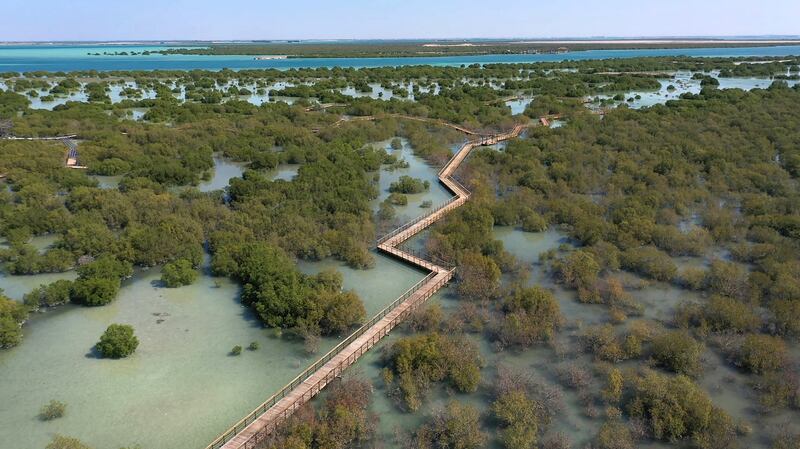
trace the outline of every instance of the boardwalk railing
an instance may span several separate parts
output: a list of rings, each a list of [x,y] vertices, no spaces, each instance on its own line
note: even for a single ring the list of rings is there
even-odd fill
[[[2,139],[9,140],[27,140],[32,141],[36,140],[43,141],[58,141],[68,139],[73,139],[78,137],[75,133],[70,135],[59,136],[47,137],[24,137],[10,136],[2,137]]]
[[[431,219],[436,213],[452,204],[460,198],[457,196],[452,196],[449,200],[424,214],[417,217],[397,228],[378,239],[376,243],[376,246],[381,244],[419,223],[427,219]]]
[[[404,243],[394,248],[400,251],[407,253],[415,257],[423,260],[427,260],[438,266],[443,267],[449,270],[456,268],[455,262],[445,260],[441,258],[431,254],[426,251],[407,247]]]
[[[354,341],[365,333],[371,327],[383,318],[392,310],[408,298],[421,287],[432,280],[438,273],[432,272],[409,289],[352,333],[345,339],[307,368],[267,400],[208,445],[205,449],[218,449],[234,436],[240,432],[284,397]]]
[[[426,290],[426,294],[420,297],[401,313],[394,317],[380,332],[375,334],[368,340],[364,342],[346,359],[340,361],[336,368],[328,372],[325,377],[319,380],[307,390],[301,399],[292,403],[290,407],[282,411],[278,417],[249,438],[241,447],[245,449],[256,449],[278,426],[292,415],[296,410],[337,377],[348,367],[354,363],[365,353],[376,344],[420,305],[454,277],[455,270],[451,270],[430,289]],[[381,318],[385,317],[389,310],[393,310],[395,306],[401,303],[400,299],[406,300],[409,296],[398,298],[393,307],[387,307],[386,311]],[[432,273],[424,280],[433,280],[438,274]]]
[[[469,198],[470,192],[451,175],[473,148],[482,145],[489,145],[517,136],[524,127],[519,125],[513,130],[504,134],[486,136],[466,142],[460,151],[453,156],[439,173],[438,180],[455,195],[451,199],[435,209],[414,219],[379,239],[377,245],[380,250],[421,268],[427,269],[430,273],[337,345],[266,401],[215,440],[207,449],[254,449],[270,435],[277,426],[320,391],[388,333],[410,313],[432,296],[454,276],[455,270],[450,263],[429,260],[429,255],[418,254],[415,250],[403,248],[401,244],[444,216],[447,212],[460,206]]]

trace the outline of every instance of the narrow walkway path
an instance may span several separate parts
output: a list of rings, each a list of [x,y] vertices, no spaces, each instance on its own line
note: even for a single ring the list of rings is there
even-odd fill
[[[67,139],[73,139],[77,137],[77,135],[73,134],[71,135],[60,136],[46,137],[20,137],[12,136],[2,137],[2,139],[9,140],[16,140],[39,141],[59,141]]]
[[[526,125],[517,125],[513,130],[498,135],[484,136],[466,143],[439,172],[439,181],[455,195],[447,203],[393,231],[378,241],[377,248],[383,252],[429,272],[427,276],[388,306],[256,409],[211,443],[206,449],[255,449],[287,418],[297,409],[313,397],[385,336],[406,317],[453,278],[455,270],[421,258],[398,248],[402,243],[423,230],[466,202],[471,193],[451,176],[473,149],[479,146],[493,144],[516,137],[525,129]],[[457,125],[448,125],[453,129],[465,130]],[[360,120],[375,120],[371,117]],[[478,135],[469,130],[469,135]],[[403,116],[401,118],[418,119]]]
[[[377,120],[383,118],[396,118],[427,123],[449,128],[454,129],[468,135],[475,136],[480,136],[480,133],[462,126],[450,123],[440,119],[429,118],[425,117],[418,117],[401,114],[391,113],[377,116],[372,115],[366,116],[344,116],[335,122],[330,126],[337,127],[346,122],[371,121]]]

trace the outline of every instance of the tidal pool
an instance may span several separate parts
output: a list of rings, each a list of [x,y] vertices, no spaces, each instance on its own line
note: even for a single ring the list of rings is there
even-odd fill
[[[24,295],[31,290],[44,284],[45,285],[61,279],[72,280],[78,276],[75,271],[69,271],[61,273],[47,273],[31,275],[14,275],[10,274],[4,270],[0,268],[0,288],[5,296],[18,301],[22,301]],[[28,243],[42,253],[53,245],[59,237],[55,234],[33,237]],[[4,240],[0,242],[0,247],[8,247]]]
[[[374,99],[388,100],[394,97],[393,91],[386,89],[379,84],[375,83],[370,83],[371,92],[362,92],[351,86],[340,90],[341,93],[348,96],[356,98],[367,97]]]
[[[269,174],[272,180],[277,180],[292,181],[297,174],[300,166],[300,164],[280,164],[278,167],[270,171]]]
[[[245,168],[245,164],[234,162],[219,156],[215,156],[213,174],[211,178],[207,181],[202,182],[198,185],[198,189],[202,192],[208,192],[216,190],[221,190],[227,187],[231,179],[242,176]]]
[[[16,441],[24,447],[43,448],[55,433],[75,436],[96,448],[109,448],[137,444],[149,449],[195,449],[203,446],[289,381],[306,366],[336,343],[337,338],[323,339],[318,353],[310,356],[305,353],[301,343],[287,338],[276,338],[274,332],[264,328],[252,313],[238,302],[239,287],[230,280],[203,275],[194,285],[173,289],[161,288],[158,268],[139,272],[124,284],[117,300],[109,306],[94,308],[66,306],[37,315],[26,325],[22,345],[0,353],[0,371],[4,374],[0,387],[0,403],[14,405],[0,407],[0,441]],[[425,275],[420,272],[385,257],[376,257],[376,267],[367,271],[351,269],[335,261],[301,262],[300,269],[312,273],[333,267],[344,274],[344,289],[353,289],[360,295],[370,316],[383,308]],[[123,360],[103,360],[95,357],[91,348],[110,323],[132,324],[141,343],[134,356]],[[68,403],[66,417],[44,423],[37,418],[38,409],[53,398]],[[253,341],[259,342],[260,349],[234,357],[228,354],[234,345],[246,346]],[[10,282],[25,290],[16,276]]]
[[[374,145],[380,148],[384,148],[388,153],[396,156],[398,160],[403,159],[409,164],[409,168],[401,168],[389,171],[382,168],[380,172],[379,189],[379,197],[372,202],[373,210],[377,211],[380,205],[390,194],[389,190],[391,183],[398,181],[401,176],[409,176],[430,182],[430,187],[428,191],[417,194],[407,194],[408,204],[404,206],[394,206],[397,214],[396,223],[400,224],[424,214],[429,210],[420,207],[424,201],[430,201],[434,208],[448,201],[453,195],[443,186],[439,182],[436,168],[432,167],[421,157],[414,155],[413,149],[406,139],[401,139],[402,148],[395,150],[391,149],[391,140],[380,142]]]
[[[512,115],[522,114],[530,103],[533,101],[533,98],[523,98],[507,101],[505,103],[511,110]]]
[[[88,175],[90,178],[95,179],[98,183],[98,187],[102,189],[117,189],[123,177],[122,175],[115,175],[111,176],[101,175]]]
[[[650,91],[634,91],[624,93],[625,100],[616,102],[615,106],[626,104],[633,109],[638,109],[664,103],[670,100],[675,100],[685,93],[698,94],[702,90],[701,81],[692,79],[694,72],[676,72],[670,77],[666,77],[658,80],[660,84],[659,89]],[[729,78],[719,77],[719,71],[711,71],[710,75],[716,77],[719,82],[718,89],[734,89],[751,90],[756,88],[767,89],[775,79],[769,78],[750,77],[738,78]],[[614,94],[592,96],[589,98],[598,98],[607,100],[613,98]],[[786,82],[790,87],[798,84],[798,80],[790,80]],[[597,104],[589,104],[589,108],[596,108]]]
[[[71,271],[60,273],[51,273],[31,275],[12,275],[0,270],[0,288],[5,296],[18,301],[22,301],[24,295],[33,289],[42,285],[46,285],[61,279],[74,280],[77,276],[77,272]]]

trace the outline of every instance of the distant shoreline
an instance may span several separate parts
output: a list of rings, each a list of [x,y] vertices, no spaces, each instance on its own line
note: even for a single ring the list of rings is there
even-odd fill
[[[522,54],[553,54],[591,50],[616,50],[744,47],[789,46],[800,45],[800,39],[742,39],[738,40],[722,39],[625,39],[609,40],[595,39],[593,40],[524,40],[502,41],[380,41],[357,41],[341,43],[317,42],[246,44],[215,44],[203,46],[178,46],[145,52],[167,55],[244,56],[251,56],[260,60],[263,55],[280,55],[284,59],[313,58],[386,58],[499,55]]]
[[[751,39],[747,40],[731,39],[606,39],[584,40],[575,39],[577,40],[529,40],[509,41],[509,43],[524,44],[556,44],[560,45],[571,44],[599,44],[616,45],[639,44],[710,44],[770,44],[793,45],[800,44],[800,39]]]

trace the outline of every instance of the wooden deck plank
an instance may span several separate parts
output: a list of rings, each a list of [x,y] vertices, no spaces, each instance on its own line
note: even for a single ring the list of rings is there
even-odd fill
[[[461,150],[457,152],[439,173],[439,180],[456,195],[450,203],[426,216],[377,245],[379,250],[419,267],[432,272],[425,282],[365,331],[346,346],[318,369],[270,407],[253,421],[222,444],[225,434],[206,449],[253,449],[286,418],[295,410],[313,397],[385,336],[408,314],[432,296],[454,276],[454,271],[400,249],[396,247],[423,230],[466,202],[470,194],[463,186],[452,178],[452,174],[474,148],[483,145],[491,145],[518,136],[525,126],[519,125],[510,132],[465,143]],[[475,133],[455,125],[445,125],[475,135]]]

